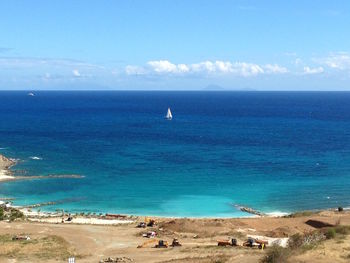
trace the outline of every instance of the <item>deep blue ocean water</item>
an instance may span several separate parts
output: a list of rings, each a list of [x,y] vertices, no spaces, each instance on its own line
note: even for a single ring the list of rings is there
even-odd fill
[[[43,210],[65,209],[72,212],[105,212],[173,216],[221,216],[225,217],[246,215],[236,209],[233,204],[245,205],[267,212],[290,212],[298,210],[345,206],[350,206],[350,93],[339,92],[169,92],[83,91],[79,92],[47,91],[37,91],[34,97],[28,96],[26,91],[2,91],[0,95],[0,153],[21,160],[13,169],[17,174],[36,175],[59,174],[84,174],[84,179],[57,179],[22,181],[0,183],[0,197],[15,197],[15,204],[29,204],[50,201],[60,201],[58,205],[43,207]],[[171,107],[174,118],[171,122],[164,119],[168,107]],[[34,156],[43,159],[35,161]]]

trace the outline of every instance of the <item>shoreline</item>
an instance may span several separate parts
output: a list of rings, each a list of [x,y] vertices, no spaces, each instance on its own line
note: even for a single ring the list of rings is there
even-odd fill
[[[79,179],[84,178],[84,176],[75,174],[57,174],[41,175],[19,176],[14,176],[12,170],[11,172],[11,167],[15,166],[17,163],[16,159],[9,158],[1,154],[0,155],[0,183],[3,182],[22,180],[26,180],[45,179],[51,179],[66,178]]]
[[[183,218],[196,219],[217,219],[240,218],[245,218],[268,217],[278,217],[283,216],[289,213],[278,212],[264,213],[249,207],[244,206],[236,204],[232,204],[237,210],[243,212],[247,214],[246,216],[198,216],[173,216],[153,215],[133,214],[126,214],[127,216],[132,217],[148,217],[168,219],[179,219]],[[52,174],[44,176],[39,175],[23,176],[14,176],[10,168],[17,164],[17,161],[0,154],[0,183],[4,182],[24,180],[47,179],[69,178],[74,179],[79,179],[84,178],[84,176],[75,174],[57,175]],[[20,210],[25,209],[32,206],[32,208],[41,209],[42,206],[54,205],[58,202],[52,201],[50,202],[30,205],[20,206],[12,206]],[[42,211],[48,215],[53,214],[49,211]],[[71,211],[78,215],[78,212]],[[105,212],[109,213],[110,211]]]
[[[10,168],[16,164],[16,161],[5,156],[1,154],[0,155],[0,182],[12,180],[15,180],[15,177],[10,169]]]
[[[42,207],[59,204],[61,201],[19,206],[7,205],[14,199],[5,197],[0,200],[0,206],[7,215],[6,219],[0,221],[0,236],[4,241],[2,245],[5,251],[13,251],[15,260],[29,259],[38,262],[57,262],[57,257],[63,262],[67,262],[68,256],[76,256],[79,262],[106,262],[181,263],[211,263],[223,258],[223,262],[243,263],[260,262],[271,249],[288,250],[290,241],[297,235],[309,238],[311,233],[316,233],[323,238],[320,242],[320,246],[304,253],[290,254],[291,262],[311,262],[321,255],[326,260],[321,262],[341,262],[344,249],[348,249],[347,244],[350,240],[350,236],[345,238],[344,245],[339,244],[338,239],[328,240],[324,233],[338,229],[346,229],[350,224],[350,209],[346,208],[342,212],[334,208],[300,212],[289,214],[278,212],[264,213],[253,208],[236,204],[232,206],[248,215],[243,217],[226,217],[214,216],[206,217],[133,215],[92,213],[73,213],[66,210],[56,210],[56,212],[42,211]],[[14,166],[14,161],[0,155],[2,162],[0,177],[4,178],[0,182],[29,179],[46,179],[48,176],[13,176],[10,167]],[[74,175],[53,175],[48,178],[82,178]],[[110,258],[115,258],[116,254],[123,261],[109,261]],[[161,243],[167,245],[159,249],[156,245]],[[54,249],[48,254],[47,244]],[[249,240],[253,240],[252,247],[246,245]],[[175,241],[179,243],[180,248],[172,245]],[[259,242],[263,242],[265,246],[259,249]],[[29,246],[23,246],[23,242],[28,242]],[[324,251],[327,244],[327,255]],[[6,254],[3,258],[9,258]]]
[[[232,206],[238,210],[246,214],[246,216],[229,216],[231,215],[223,216],[178,216],[162,215],[158,215],[132,214],[124,213],[122,214],[128,217],[149,217],[161,219],[191,219],[195,220],[200,219],[209,219],[207,220],[216,219],[234,219],[257,218],[284,218],[296,213],[305,212],[300,210],[292,212],[283,212],[279,211],[263,212],[259,210],[249,207],[238,204],[232,204]],[[12,170],[11,172],[11,167],[15,166],[17,163],[16,159],[10,158],[0,154],[0,183],[4,182],[24,180],[49,179],[81,179],[85,176],[75,174],[71,174],[57,175],[53,174],[42,176],[43,175],[20,176],[14,176]],[[43,215],[43,217],[49,217],[53,212],[44,209],[42,212],[41,207],[53,205],[57,204],[60,201],[53,201],[49,202],[22,206],[18,205],[12,206],[15,208],[25,213],[27,208],[39,209]],[[336,211],[336,208],[324,208],[322,209],[310,209],[305,211],[319,212],[322,211]],[[85,214],[89,213],[93,214],[94,212],[77,212],[73,211],[70,212],[77,215],[82,213]],[[14,200],[14,198],[5,197],[0,199],[4,201]],[[101,214],[101,212],[96,212],[94,214]],[[110,211],[106,211],[105,214],[110,213]],[[348,210],[346,207],[344,210]]]

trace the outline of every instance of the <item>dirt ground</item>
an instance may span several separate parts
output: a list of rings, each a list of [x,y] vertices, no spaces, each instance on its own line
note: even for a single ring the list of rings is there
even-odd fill
[[[265,218],[219,219],[174,219],[158,218],[156,227],[141,229],[136,227],[137,223],[112,226],[82,225],[74,224],[56,224],[29,222],[0,222],[0,262],[68,262],[68,257],[73,254],[76,258],[76,262],[97,262],[108,257],[126,257],[131,259],[135,262],[198,262],[203,263],[234,262],[247,263],[258,262],[264,256],[265,251],[243,247],[217,247],[217,239],[238,238],[238,245],[245,241],[248,235],[261,235],[271,237],[287,237],[296,233],[302,233],[314,230],[324,226],[340,224],[350,225],[350,213],[325,211],[319,214],[308,216],[302,216],[294,218]],[[350,253],[349,236],[344,240],[328,240],[316,248],[294,258],[293,262],[350,262],[347,257]],[[178,238],[182,245],[181,247],[160,248],[154,248],[155,243],[149,243],[143,248],[136,247],[153,239],[143,238],[142,234],[151,230],[157,232],[156,240],[161,239],[171,242],[173,238]],[[27,235],[31,237],[31,241],[12,241],[11,237],[15,235]],[[140,217],[139,221],[145,219]]]
[[[298,256],[293,257],[290,262],[301,263],[306,262],[329,263],[337,262],[338,263],[350,263],[350,236],[348,236],[344,239],[328,240],[321,244],[316,248],[308,251]]]

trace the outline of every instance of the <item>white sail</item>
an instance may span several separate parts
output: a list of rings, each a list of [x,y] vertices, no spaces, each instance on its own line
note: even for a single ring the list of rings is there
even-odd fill
[[[167,115],[166,114],[166,119],[171,120],[172,118],[172,114],[170,108],[168,108]]]

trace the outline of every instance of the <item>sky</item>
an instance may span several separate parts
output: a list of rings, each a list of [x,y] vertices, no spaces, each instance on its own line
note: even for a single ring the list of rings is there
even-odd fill
[[[0,4],[0,89],[5,90],[67,90],[71,89],[124,90],[194,90],[213,89],[236,90],[350,90],[350,0],[296,0],[292,1],[252,0],[103,0],[96,1],[84,0],[3,0]]]

